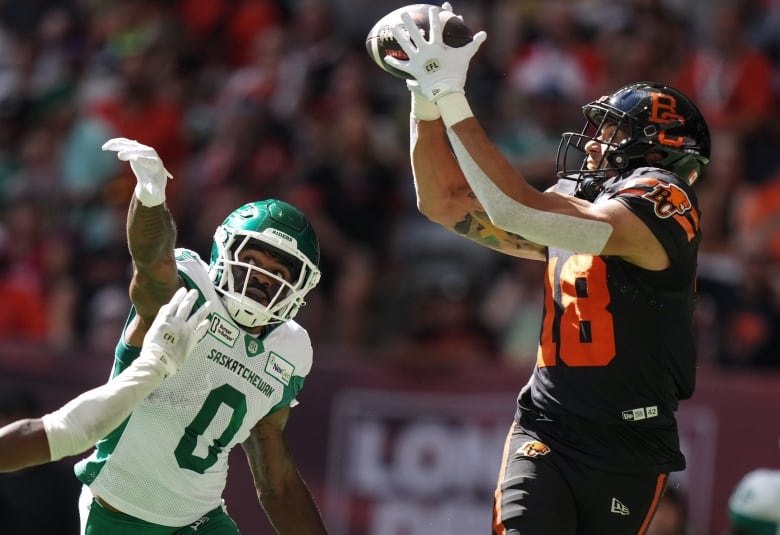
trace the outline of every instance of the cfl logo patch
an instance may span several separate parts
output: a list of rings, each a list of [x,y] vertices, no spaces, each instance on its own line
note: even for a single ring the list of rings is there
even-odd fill
[[[163,336],[163,340],[167,343],[171,345],[175,344],[176,342],[176,337],[173,333],[166,332]]]
[[[439,71],[441,67],[437,59],[430,59],[424,66],[425,71],[429,73],[433,73]]]

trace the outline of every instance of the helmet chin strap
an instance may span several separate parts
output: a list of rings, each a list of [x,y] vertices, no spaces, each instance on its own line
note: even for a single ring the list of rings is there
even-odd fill
[[[244,306],[242,302],[229,295],[222,295],[223,302],[234,321],[244,328],[252,329],[280,323],[280,321],[274,319],[271,314],[264,314],[259,310],[250,310]]]
[[[629,157],[625,152],[618,150],[607,151],[602,161],[607,163],[605,170],[591,171],[579,178],[574,195],[579,198],[593,202],[603,189],[603,183],[608,179],[607,170],[613,170],[619,173],[626,169],[630,161]]]
[[[593,202],[603,189],[603,184],[609,177],[606,171],[614,171],[616,174],[621,173],[633,167],[640,167],[643,165],[652,165],[645,161],[643,157],[632,157],[624,151],[620,150],[610,150],[605,154],[603,159],[606,163],[606,167],[602,170],[589,172],[583,177],[579,179],[575,193],[576,197]]]
[[[603,189],[603,183],[606,177],[602,177],[586,176],[578,182],[575,192],[575,196],[588,201],[592,203]]]

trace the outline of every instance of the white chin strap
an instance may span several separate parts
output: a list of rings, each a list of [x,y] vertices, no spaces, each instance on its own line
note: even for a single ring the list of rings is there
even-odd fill
[[[254,303],[248,307],[246,301],[251,300],[245,296],[242,300],[238,294],[232,295],[228,291],[224,295],[224,303],[232,318],[240,325],[244,327],[251,328],[269,324],[275,321],[282,321],[274,316],[266,308]]]

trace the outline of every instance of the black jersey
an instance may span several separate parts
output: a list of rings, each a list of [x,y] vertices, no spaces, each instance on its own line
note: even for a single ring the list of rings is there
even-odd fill
[[[536,369],[517,400],[519,421],[589,463],[623,471],[670,471],[684,468],[674,414],[679,400],[692,396],[695,382],[695,347],[692,330],[698,245],[700,241],[699,212],[692,188],[674,175],[657,168],[641,168],[606,182],[595,203],[612,198],[622,202],[647,225],[663,246],[672,261],[668,269],[652,272],[615,257],[580,254],[549,247],[545,285],[545,302]]]

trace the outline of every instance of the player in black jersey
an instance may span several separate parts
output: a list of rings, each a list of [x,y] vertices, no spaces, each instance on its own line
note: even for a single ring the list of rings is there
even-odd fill
[[[473,115],[463,92],[468,64],[485,35],[458,49],[445,46],[435,6],[427,41],[407,16],[404,31],[393,30],[410,59],[387,61],[412,75],[411,159],[420,211],[432,220],[469,239],[508,255],[546,261],[545,299],[536,369],[518,397],[515,418],[505,446],[495,498],[493,533],[519,535],[615,535],[644,534],[671,472],[685,468],[675,418],[678,401],[692,396],[695,382],[695,348],[692,331],[697,253],[700,237],[700,216],[692,186],[709,160],[710,136],[702,115],[687,97],[669,86],[648,82],[630,84],[583,107],[586,123],[581,133],[564,133],[559,154],[557,185],[545,192],[535,190],[496,148]]]

